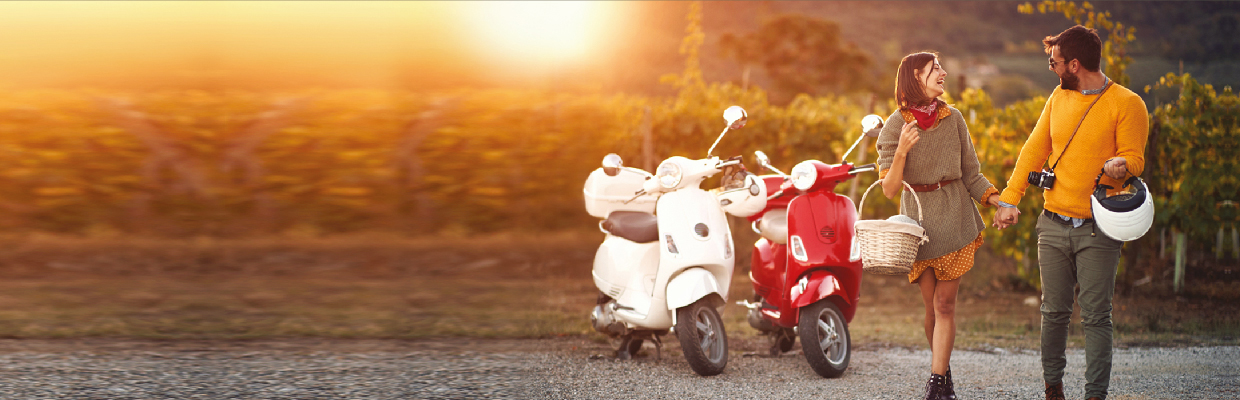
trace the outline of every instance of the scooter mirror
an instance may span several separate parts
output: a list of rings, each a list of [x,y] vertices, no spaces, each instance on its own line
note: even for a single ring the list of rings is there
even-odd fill
[[[738,106],[731,106],[725,110],[723,116],[727,124],[729,129],[740,129],[747,123],[747,114],[745,110]]]
[[[877,137],[879,134],[883,125],[883,121],[881,117],[874,114],[866,115],[862,120],[862,124],[864,135],[870,137]]]
[[[763,152],[759,150],[760,151],[755,151],[755,157],[760,165],[765,166],[770,166],[770,160],[767,155]]]
[[[602,165],[603,171],[609,176],[616,176],[619,172],[622,166],[622,160],[620,156],[611,152],[603,158]]]

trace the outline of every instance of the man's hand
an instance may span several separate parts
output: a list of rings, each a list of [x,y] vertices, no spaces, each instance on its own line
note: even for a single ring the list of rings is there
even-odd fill
[[[1104,164],[1104,170],[1106,175],[1117,180],[1122,180],[1126,177],[1128,172],[1125,159],[1121,157],[1117,157],[1106,161]]]
[[[1018,208],[1012,207],[1005,207],[999,206],[995,213],[994,220],[994,226],[999,229],[1003,229],[1008,227],[1017,223],[1020,212]]]
[[[907,155],[911,149],[919,140],[919,128],[916,123],[911,122],[905,124],[902,128],[896,153],[902,155]]]

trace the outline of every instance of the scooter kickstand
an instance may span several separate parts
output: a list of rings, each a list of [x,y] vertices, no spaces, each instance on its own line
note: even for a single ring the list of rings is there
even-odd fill
[[[629,360],[632,358],[632,354],[628,350],[631,343],[634,339],[632,335],[626,335],[621,338],[621,341],[619,347],[616,351],[616,358],[620,360]]]
[[[656,348],[656,360],[661,360],[661,351],[663,344],[660,335],[651,335],[651,340]]]

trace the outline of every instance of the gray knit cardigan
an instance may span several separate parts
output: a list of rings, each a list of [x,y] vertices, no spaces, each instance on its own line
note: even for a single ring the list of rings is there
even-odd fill
[[[916,260],[929,260],[957,251],[976,239],[985,225],[973,201],[984,202],[983,196],[994,186],[980,173],[980,165],[965,122],[959,110],[949,107],[951,115],[939,121],[938,125],[920,132],[920,140],[909,152],[905,162],[903,179],[910,184],[932,184],[947,180],[956,180],[936,191],[916,193],[925,214],[922,224],[931,240],[920,247]],[[905,120],[898,110],[887,119],[876,143],[880,170],[886,170],[891,167]],[[901,213],[917,219],[917,207],[912,197],[905,188],[901,196]]]

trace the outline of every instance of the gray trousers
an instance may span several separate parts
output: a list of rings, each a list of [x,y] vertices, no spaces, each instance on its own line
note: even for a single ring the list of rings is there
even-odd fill
[[[1111,315],[1115,281],[1122,242],[1107,237],[1095,227],[1093,222],[1088,222],[1077,228],[1059,223],[1046,215],[1040,215],[1037,223],[1039,264],[1042,287],[1041,353],[1045,382],[1053,385],[1061,383],[1066,363],[1065,351],[1069,324],[1075,298],[1080,304],[1086,351],[1085,397],[1107,398],[1112,361],[1113,327]]]

